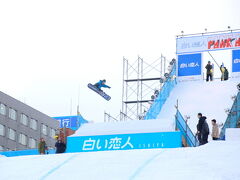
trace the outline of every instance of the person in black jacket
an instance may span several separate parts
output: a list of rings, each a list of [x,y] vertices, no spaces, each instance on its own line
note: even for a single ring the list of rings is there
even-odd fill
[[[209,129],[208,125],[206,121],[207,118],[204,116],[202,116],[202,113],[198,113],[199,123],[198,121],[197,128],[197,132],[198,138],[200,145],[206,144],[208,141]]]
[[[199,120],[197,126],[197,135],[199,143],[201,144],[202,140],[201,132],[203,123],[204,123],[204,119],[202,117],[202,113],[198,113],[198,118]]]
[[[56,149],[56,153],[64,153],[66,149],[66,146],[64,142],[63,142],[59,139],[55,144]]]
[[[204,122],[202,126],[202,132],[201,130],[202,137],[202,141],[201,145],[203,145],[207,143],[208,143],[209,128],[208,124],[206,120],[207,119],[204,115],[202,118],[204,119]]]
[[[211,82],[213,78],[212,72],[213,74],[213,66],[212,66],[210,61],[208,61],[208,63],[205,67],[207,71],[207,76],[206,81],[209,81],[209,77]]]

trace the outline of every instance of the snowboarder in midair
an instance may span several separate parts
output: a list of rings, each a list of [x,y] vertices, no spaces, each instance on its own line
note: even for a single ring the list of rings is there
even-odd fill
[[[109,101],[111,98],[111,96],[110,96],[101,90],[102,87],[107,88],[111,88],[110,86],[106,85],[106,80],[104,79],[102,80],[101,80],[93,85],[94,84],[89,83],[88,85],[88,89],[89,88],[101,96],[106,100]]]
[[[112,88],[110,86],[106,85],[106,80],[105,79],[101,80],[93,85],[96,87],[101,91],[103,91],[101,89],[102,87],[107,88]]]

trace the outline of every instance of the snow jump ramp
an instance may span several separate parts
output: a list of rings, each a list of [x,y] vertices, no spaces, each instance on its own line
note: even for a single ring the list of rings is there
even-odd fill
[[[162,123],[165,126],[172,127],[168,130],[175,130],[175,119],[176,109],[175,107],[178,100],[178,108],[181,113],[184,117],[188,117],[188,124],[192,131],[196,133],[196,126],[198,122],[197,114],[200,112],[207,117],[207,121],[210,126],[211,124],[211,120],[216,119],[219,124],[223,123],[227,120],[227,115],[226,111],[232,107],[233,101],[232,97],[236,95],[238,91],[237,89],[237,85],[239,82],[236,78],[231,80],[225,81],[216,80],[211,82],[198,81],[192,82],[180,82],[175,86],[170,95],[163,106],[157,117]]]

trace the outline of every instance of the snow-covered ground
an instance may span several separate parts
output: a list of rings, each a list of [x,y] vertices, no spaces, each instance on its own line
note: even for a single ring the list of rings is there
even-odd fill
[[[216,119],[218,124],[224,123],[227,118],[227,114],[225,110],[232,107],[233,101],[231,97],[237,94],[237,87],[236,87],[239,82],[236,78],[232,80],[224,81],[217,80],[210,82],[197,81],[195,82],[182,82],[178,83],[171,93],[158,116],[158,120],[159,118],[165,126],[171,126],[173,130],[175,127],[175,119],[174,115],[176,114],[176,108],[174,107],[177,103],[178,99],[179,110],[183,116],[189,116],[188,123],[193,132],[196,132],[196,126],[198,122],[197,114],[200,112],[206,117],[211,129],[211,120]]]
[[[57,154],[51,155],[42,155],[15,157],[10,157],[0,158],[0,180],[28,180],[47,179],[51,180],[72,179],[95,180],[132,180],[136,179],[141,180],[154,180],[152,179],[161,180],[240,180],[240,175],[239,166],[240,158],[239,154],[240,150],[240,141],[215,141],[200,147],[192,148],[162,149],[135,150],[123,151],[109,151],[82,153]]]
[[[132,180],[136,179],[143,180],[163,180],[232,180],[240,180],[240,172],[239,168],[240,162],[240,133],[238,128],[231,131],[227,131],[226,137],[227,141],[212,141],[206,145],[194,148],[158,149],[133,150],[117,151],[107,151],[80,153],[74,153],[12,157],[0,157],[0,179],[7,180],[47,179],[52,180],[69,179],[104,180]],[[210,83],[200,82],[191,82],[179,83],[173,91],[163,107],[159,115],[159,120],[151,121],[137,121],[113,123],[87,124],[80,128],[76,135],[89,135],[110,134],[127,133],[150,132],[174,130],[174,116],[176,112],[175,106],[177,98],[179,101],[179,109],[183,115],[188,115],[191,117],[188,122],[194,131],[197,123],[197,113],[201,112],[208,117],[208,123],[214,118],[220,123],[225,121],[227,117],[224,109],[231,108],[233,103],[231,96],[235,95],[237,91],[236,85],[238,81],[229,81],[223,82],[215,81]]]

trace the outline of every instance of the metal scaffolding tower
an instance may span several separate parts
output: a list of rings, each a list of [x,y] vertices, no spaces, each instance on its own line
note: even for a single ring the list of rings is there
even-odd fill
[[[166,72],[166,66],[167,62],[166,57],[162,56],[150,64],[142,59],[144,58],[138,57],[137,60],[131,65],[128,60],[124,56],[123,61],[123,76],[122,99],[122,113],[125,116],[121,116],[121,120],[135,119],[143,119],[146,112],[149,108],[154,99],[154,92],[159,91],[162,85],[162,80]]]

